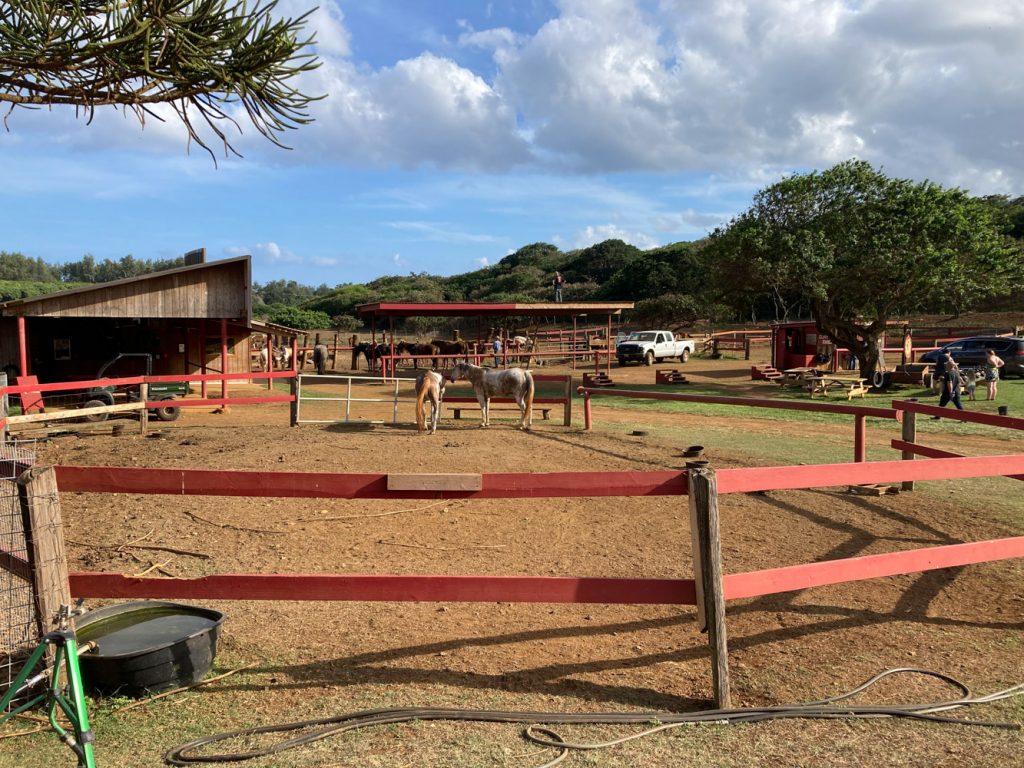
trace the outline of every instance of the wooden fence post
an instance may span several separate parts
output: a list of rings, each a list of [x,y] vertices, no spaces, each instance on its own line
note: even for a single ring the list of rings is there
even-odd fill
[[[290,403],[290,426],[297,426],[299,414],[299,401],[300,391],[298,373],[296,372],[294,376],[290,379],[290,393],[293,399]]]
[[[916,443],[917,439],[916,418],[917,414],[912,411],[901,411],[902,419],[902,438],[905,442]],[[901,485],[902,490],[907,491],[912,491],[916,488],[914,481],[903,481]],[[915,460],[915,454],[909,451],[902,451],[902,460]],[[917,402],[917,398],[911,398],[909,402]]]
[[[702,631],[707,631],[712,660],[712,682],[715,708],[726,709],[731,707],[726,628],[717,496],[717,483],[714,470],[703,461],[687,462],[688,478],[688,490],[694,570],[697,596],[697,615]]]
[[[572,380],[571,376],[566,376],[565,393],[565,401],[563,417],[563,426],[571,426],[572,420]]]
[[[140,401],[143,406],[139,413],[140,425],[140,434],[145,437],[148,425],[148,408],[145,406],[148,398],[148,384],[144,382],[140,386]]]
[[[52,466],[35,466],[23,472],[17,479],[19,499],[26,540],[26,549],[32,570],[37,611],[41,635],[57,628],[57,617],[62,605],[71,605],[71,599],[56,474]]]
[[[0,425],[0,444],[8,442],[9,432],[7,424],[7,420],[9,413],[9,397],[6,390],[0,398],[0,420],[2,420],[2,425]],[[8,378],[6,373],[0,373],[0,388],[6,388],[8,385]]]
[[[854,462],[866,462],[866,417],[863,415],[855,415],[854,451]]]

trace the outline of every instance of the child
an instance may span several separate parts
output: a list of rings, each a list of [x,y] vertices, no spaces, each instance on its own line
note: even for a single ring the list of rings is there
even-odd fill
[[[975,391],[979,380],[981,380],[982,376],[981,372],[977,369],[967,369],[964,373],[964,377],[965,387],[968,395],[968,399],[972,401],[976,400]]]

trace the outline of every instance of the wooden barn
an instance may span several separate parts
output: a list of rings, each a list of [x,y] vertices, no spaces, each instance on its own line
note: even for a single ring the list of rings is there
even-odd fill
[[[40,382],[65,381],[94,378],[101,367],[119,353],[141,353],[151,355],[153,374],[220,373],[225,346],[229,372],[250,372],[250,337],[253,333],[250,256],[245,256],[206,263],[202,250],[189,255],[195,263],[165,271],[0,304],[0,362],[8,376],[36,375]],[[144,356],[131,361],[125,360],[107,372],[108,377],[143,374]],[[274,327],[274,333],[287,337],[286,329]]]

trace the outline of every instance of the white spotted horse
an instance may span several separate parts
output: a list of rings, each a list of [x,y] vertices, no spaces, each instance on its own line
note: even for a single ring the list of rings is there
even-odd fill
[[[449,374],[449,381],[455,382],[461,379],[469,380],[472,384],[482,413],[481,427],[489,427],[489,418],[490,398],[497,396],[513,396],[519,408],[521,416],[518,428],[526,430],[532,428],[532,409],[535,391],[533,376],[529,371],[518,368],[511,368],[504,370],[497,370],[480,367],[468,362],[461,361],[456,363]]]

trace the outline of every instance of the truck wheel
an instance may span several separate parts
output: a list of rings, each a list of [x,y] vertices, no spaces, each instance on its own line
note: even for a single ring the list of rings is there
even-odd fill
[[[181,411],[180,407],[174,406],[164,406],[153,409],[153,410],[157,418],[162,421],[169,422],[174,421],[178,419]]]
[[[684,348],[683,352],[679,356],[680,361],[684,363],[688,362],[690,355],[689,350]]]
[[[89,423],[98,423],[107,420],[109,414],[105,413],[97,413],[95,414],[89,414],[83,417],[83,420]],[[82,407],[86,408],[103,407],[109,405],[107,402],[96,399],[86,400]]]
[[[644,366],[651,366],[654,362],[654,354],[652,351],[648,351],[644,358]]]
[[[618,359],[618,363],[620,367],[624,367],[626,366],[626,362],[625,358],[619,357]]]

